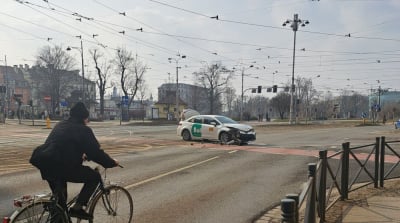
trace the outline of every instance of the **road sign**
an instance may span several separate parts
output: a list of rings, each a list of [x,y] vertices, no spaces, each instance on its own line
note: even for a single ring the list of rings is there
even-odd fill
[[[361,116],[362,118],[366,118],[367,116],[366,112],[362,112]]]
[[[128,96],[122,96],[121,101],[123,105],[128,105]]]

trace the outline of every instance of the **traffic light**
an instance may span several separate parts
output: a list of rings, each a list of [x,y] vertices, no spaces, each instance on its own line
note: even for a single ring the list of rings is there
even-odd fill
[[[261,93],[262,89],[262,86],[258,86],[257,91],[257,93]]]
[[[276,93],[277,91],[277,85],[273,85],[273,93]]]
[[[256,93],[257,89],[256,88],[252,88],[251,91],[252,93]]]
[[[33,100],[29,100],[28,105],[31,106],[33,105]]]

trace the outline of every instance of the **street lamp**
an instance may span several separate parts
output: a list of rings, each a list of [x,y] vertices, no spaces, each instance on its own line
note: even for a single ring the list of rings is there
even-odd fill
[[[80,51],[81,57],[82,73],[82,101],[85,105],[85,82],[84,65],[84,60],[83,49],[82,36],[75,36],[79,38],[80,38],[80,48],[78,47],[72,47],[68,46],[66,50],[69,51],[73,49],[76,49]]]
[[[169,60],[170,64],[172,60],[175,61],[176,65],[176,120],[179,120],[179,88],[178,69],[182,67],[179,67],[178,64],[179,60],[182,59],[187,58],[185,57],[187,56],[178,54],[177,57],[178,58],[168,58],[168,62]]]
[[[295,57],[296,39],[296,32],[298,29],[299,24],[303,27],[308,24],[309,24],[309,21],[307,20],[302,20],[298,18],[298,14],[294,14],[294,19],[292,20],[286,20],[283,24],[283,26],[286,26],[287,24],[291,24],[291,27],[294,32],[294,38],[293,57],[292,71],[291,90],[290,109],[289,120],[289,124],[293,124],[294,104],[294,93],[295,89],[294,80]]]
[[[241,98],[240,115],[240,120],[241,122],[243,118],[243,114],[244,98],[244,73],[245,69],[243,66],[242,70],[241,79]],[[254,67],[254,65],[250,65],[247,69]]]

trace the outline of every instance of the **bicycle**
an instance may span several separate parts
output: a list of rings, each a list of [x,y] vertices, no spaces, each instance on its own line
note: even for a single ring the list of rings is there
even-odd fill
[[[129,192],[125,188],[114,183],[107,184],[106,187],[104,182],[107,182],[106,169],[104,171],[104,176],[91,197],[87,205],[86,210],[89,214],[92,214],[93,218],[88,220],[89,223],[102,222],[131,223],[133,218],[133,200]],[[72,219],[68,215],[68,213],[57,203],[57,199],[51,192],[46,194],[30,195],[26,195],[14,200],[14,206],[20,208],[10,216],[10,223],[72,223]],[[68,209],[74,204],[78,196],[74,196],[67,204]],[[76,223],[78,223],[84,220],[78,218]],[[99,171],[97,167],[95,171]]]

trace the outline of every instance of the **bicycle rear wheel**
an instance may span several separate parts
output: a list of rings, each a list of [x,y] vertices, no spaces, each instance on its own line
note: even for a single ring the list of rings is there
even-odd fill
[[[106,187],[104,191],[98,194],[94,197],[89,209],[89,213],[93,214],[93,220],[89,221],[91,223],[95,222],[97,223],[101,222],[118,223],[129,223],[133,222],[133,200],[129,192],[124,188],[120,186],[114,185]]]
[[[40,202],[35,202],[25,207],[16,213],[11,217],[11,223],[70,223],[63,209],[59,205],[54,203],[54,201],[38,201]]]

